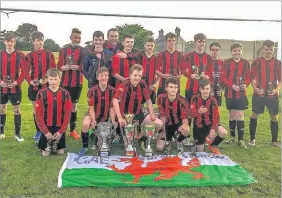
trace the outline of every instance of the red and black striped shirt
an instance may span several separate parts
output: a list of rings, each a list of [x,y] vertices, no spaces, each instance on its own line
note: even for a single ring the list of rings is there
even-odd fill
[[[209,97],[205,100],[202,98],[200,94],[195,94],[197,95],[193,95],[191,99],[190,110],[190,116],[193,117],[194,117],[194,123],[198,128],[202,128],[205,125],[212,125],[212,129],[214,129],[215,131],[219,124],[219,113],[218,106],[217,102],[215,98],[211,96]],[[209,110],[205,113],[201,114],[200,115],[199,110],[202,106],[208,109]]]
[[[223,72],[222,67],[223,69],[223,60],[219,59],[215,60],[213,60],[208,63],[207,70],[207,75],[209,76],[209,80],[210,80],[212,84],[217,85],[217,84],[221,84],[221,80]]]
[[[116,90],[114,97],[115,99],[119,100],[120,106],[120,110],[122,117],[123,115],[128,113],[133,114],[138,114],[141,112],[142,104],[146,101],[150,99],[149,92],[147,85],[144,80],[142,80],[138,83],[136,87],[135,87],[131,84],[130,79],[124,81],[120,84]]]
[[[39,91],[37,95],[36,104],[36,121],[41,131],[45,134],[49,132],[47,127],[55,126],[61,128],[57,131],[62,134],[67,130],[67,129],[70,117],[72,104],[71,101],[69,93],[65,89],[61,88],[60,88],[55,92],[52,91],[48,88],[44,88]]]
[[[112,63],[113,75],[115,74],[119,74],[121,76],[125,78],[128,78],[129,76],[130,69],[133,65],[138,63],[139,62],[135,59],[121,58],[120,59],[116,53],[112,58]],[[121,82],[117,79],[115,79],[116,81],[115,86],[118,87]]]
[[[29,53],[27,54],[25,58],[26,58],[27,70],[28,70],[27,73],[26,79],[29,84],[31,80],[39,80],[44,78],[49,68],[56,68],[55,58],[54,57],[53,53],[49,51],[44,49],[44,50],[37,51],[33,50]],[[34,91],[35,90],[38,90],[38,86],[33,86]],[[44,88],[47,85],[43,85]]]
[[[182,67],[182,72],[185,77],[187,77],[186,88],[186,90],[192,91],[194,95],[195,94],[199,92],[199,87],[198,80],[191,79],[191,76],[194,72],[195,68],[198,68],[199,74],[198,72],[199,76],[202,72],[207,75],[208,65],[212,60],[212,59],[211,55],[208,54],[204,52],[205,53],[200,54],[195,51],[194,51],[185,55],[184,58],[186,64],[182,65],[185,67]]]
[[[11,82],[17,81],[17,85],[15,87],[11,88],[4,87],[0,87],[1,93],[18,93],[21,89],[21,84],[25,78],[26,76],[26,65],[25,56],[21,51],[17,50],[16,50],[9,54],[4,50],[0,52],[0,81],[11,80]]]
[[[178,94],[177,94],[176,98],[172,101],[169,100],[167,93],[166,93],[158,96],[158,106],[160,113],[161,117],[166,117],[166,125],[172,125],[181,124],[183,120],[188,118],[188,114],[189,106],[187,102],[184,97],[183,97]]]
[[[106,89],[103,92],[100,88],[99,85],[95,85],[95,86],[91,88],[88,92],[88,103],[89,107],[94,107],[95,113],[95,118],[97,123],[100,122],[107,122],[109,118],[110,110],[111,105],[112,107],[112,101],[114,94],[115,90],[116,89],[108,85]]]
[[[59,70],[63,72],[62,73],[61,86],[68,87],[81,87],[83,83],[82,67],[83,65],[84,48],[80,46],[76,46],[68,45],[68,46],[64,48],[60,51],[58,63],[57,65]],[[79,70],[74,70],[62,71],[61,67],[67,64],[68,60],[68,59],[72,59],[74,65],[78,65],[79,66]]]
[[[141,57],[140,64],[142,65],[143,71],[143,77],[148,86],[152,85],[155,82],[156,78],[156,73],[155,75],[156,67],[156,56],[154,55],[150,56],[152,57],[147,57],[146,54],[143,54]]]
[[[222,83],[226,85],[225,92],[225,97],[228,98],[244,98],[246,95],[246,90],[235,91],[232,88],[233,85],[240,85],[243,80],[245,85],[246,83],[246,86],[249,86],[251,77],[250,65],[248,61],[244,59],[240,58],[242,59],[238,62],[236,62],[231,58],[225,61],[224,60],[223,72],[223,76]]]
[[[164,74],[181,75],[181,68],[184,67],[180,65],[185,64],[183,55],[180,51],[179,53],[176,49],[173,53],[171,53],[166,50],[163,52],[159,53],[157,57],[156,70],[157,71],[162,72],[160,73]],[[165,88],[165,79],[163,79],[160,77],[159,87]]]
[[[278,83],[281,82],[281,61],[280,61],[275,58],[269,59],[271,60],[266,60],[266,59],[262,57],[253,61],[251,69],[251,78],[256,81],[256,87],[260,89],[264,89],[265,95],[268,95],[267,91],[269,87],[269,83],[270,81],[274,89],[276,88]],[[274,97],[272,96],[267,96],[270,97]],[[255,91],[254,94],[256,94]]]

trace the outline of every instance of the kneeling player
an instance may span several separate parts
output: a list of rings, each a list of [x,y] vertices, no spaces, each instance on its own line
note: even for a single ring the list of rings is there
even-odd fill
[[[165,144],[165,139],[168,144],[167,145],[169,152],[171,149],[171,144],[172,138],[175,132],[180,132],[177,141],[177,147],[178,151],[182,152],[184,151],[182,141],[188,136],[189,130],[188,120],[187,117],[189,105],[183,97],[178,94],[178,80],[174,78],[171,78],[166,81],[166,86],[165,88],[167,93],[162,94],[158,96],[158,107],[160,112],[161,120],[165,123],[163,127],[163,132],[158,136],[157,141],[157,151],[163,151]]]
[[[227,132],[225,128],[219,124],[219,118],[218,107],[216,99],[210,95],[210,82],[207,78],[199,83],[199,88],[200,94],[195,95],[192,97],[190,107],[191,117],[194,117],[193,135],[196,145],[198,152],[204,152],[204,144],[206,140],[209,145],[209,150],[215,154],[221,154],[216,147],[220,144],[227,135]],[[216,137],[216,133],[218,134]]]
[[[71,101],[69,93],[64,89],[59,87],[60,83],[60,71],[54,68],[52,68],[47,71],[47,79],[49,87],[40,90],[37,95],[35,111],[36,115],[36,121],[40,131],[45,135],[41,135],[39,140],[38,147],[42,152],[42,156],[50,156],[51,151],[63,154],[66,147],[65,140],[65,132],[67,129],[70,117],[71,111]]]
[[[153,107],[152,102],[150,98],[149,91],[147,85],[144,80],[141,80],[143,70],[141,65],[135,64],[130,69],[130,73],[129,78],[121,83],[116,90],[113,100],[113,104],[120,126],[126,126],[125,114],[134,114],[133,120],[138,120],[140,125],[154,125],[157,132],[162,128],[163,124],[161,120],[156,117],[153,111]],[[142,104],[146,101],[149,111],[149,115],[144,115],[142,108]],[[141,147],[144,151],[144,141],[142,141]],[[127,141],[124,141],[126,147],[127,145]],[[141,140],[144,140],[142,137]]]
[[[83,147],[79,153],[79,155],[84,155],[88,150],[88,139],[89,135],[88,130],[89,132],[90,127],[95,128],[99,122],[107,122],[109,119],[109,114],[113,125],[115,122],[115,114],[114,110],[112,106],[112,101],[114,94],[115,88],[111,87],[108,83],[109,77],[109,69],[105,67],[100,67],[96,73],[96,77],[99,83],[93,87],[88,91],[88,100],[89,108],[87,113],[83,120],[81,134],[82,139]],[[100,137],[98,135],[98,144],[101,143]]]

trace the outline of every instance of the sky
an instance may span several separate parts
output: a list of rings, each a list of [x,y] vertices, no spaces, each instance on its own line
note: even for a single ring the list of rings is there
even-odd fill
[[[186,20],[174,19],[157,19],[135,18],[113,17],[68,15],[19,12],[21,13],[12,13],[8,19],[5,14],[1,13],[1,30],[16,30],[18,26],[24,23],[31,23],[37,25],[39,31],[43,32],[46,39],[51,38],[61,46],[69,42],[70,30],[75,27],[81,29],[82,33],[82,44],[92,39],[93,31],[100,30],[106,34],[107,30],[117,25],[130,24],[140,24],[147,29],[152,31],[157,39],[159,30],[163,29],[165,34],[169,32],[175,32],[176,27],[181,28],[181,37],[188,41],[193,40],[193,35],[200,32],[205,33],[208,38],[213,39],[253,40],[263,40],[270,39],[279,42],[279,50],[281,55],[281,23],[275,22],[245,22],[223,21]],[[226,18],[265,19],[281,20],[281,1],[263,1],[259,2],[251,1],[247,2],[239,1],[230,2],[218,1],[200,1],[196,2],[188,1],[139,1],[135,2],[125,1],[84,1],[80,2],[70,1],[5,1],[1,1],[1,8],[16,8],[42,10],[73,11],[78,12],[106,13],[117,14],[124,14],[147,15],[170,16],[201,17]]]

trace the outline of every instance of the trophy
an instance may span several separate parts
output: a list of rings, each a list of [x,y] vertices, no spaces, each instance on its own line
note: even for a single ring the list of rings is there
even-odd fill
[[[136,122],[133,125],[133,122],[134,114],[125,114],[125,117],[127,124],[125,127],[125,132],[124,134],[126,138],[127,142],[127,148],[125,150],[125,155],[128,156],[132,157],[136,156],[136,148],[133,147],[133,144],[135,132]]]
[[[270,82],[268,84],[268,95],[272,93],[274,89],[273,84],[274,83]]]
[[[172,148],[172,147],[171,143],[172,145],[171,141],[166,141],[165,144],[165,153],[168,155],[170,155]]]
[[[12,81],[10,76],[6,76],[5,78],[4,76],[4,81],[8,86],[12,84]]]
[[[66,57],[66,64],[68,67],[72,67],[70,66],[74,64],[74,55],[73,54]]]
[[[179,74],[178,69],[173,67],[171,68],[170,69],[169,73],[173,79],[174,76],[175,77],[177,77]]]
[[[242,75],[239,79],[239,82],[240,90],[242,90],[242,91],[246,89],[244,88],[243,88],[245,84],[244,76],[243,78]]]
[[[106,122],[100,122],[97,126],[97,134],[101,137],[102,141],[102,144],[99,145],[98,152],[98,156],[109,156],[110,154],[110,149],[109,145],[110,143],[109,139],[111,138],[112,126],[110,123]]]
[[[59,144],[58,140],[54,140],[50,139],[47,141],[47,145],[45,151],[50,152],[56,153],[58,148],[58,142]]]
[[[147,148],[145,150],[145,156],[150,157],[153,155],[153,151],[150,144],[151,144],[151,140],[154,134],[155,129],[154,125],[146,125],[144,126],[145,134],[147,137]]]
[[[201,75],[199,73],[199,68],[195,65],[193,65],[192,68],[192,74],[196,74],[197,75],[196,78],[198,81],[201,77]]]

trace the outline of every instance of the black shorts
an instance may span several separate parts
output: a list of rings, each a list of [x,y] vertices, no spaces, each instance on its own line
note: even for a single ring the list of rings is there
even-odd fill
[[[166,141],[171,141],[173,136],[175,133],[176,131],[177,133],[178,129],[181,125],[181,123],[172,125],[167,125],[165,126],[166,134]]]
[[[43,133],[40,137],[40,139],[38,145],[38,149],[43,150],[45,150],[47,146],[47,140],[44,134]],[[61,136],[61,137],[59,141],[57,149],[62,149],[66,148],[65,133]],[[50,132],[52,135],[56,133],[60,128],[61,127],[47,127]]]
[[[243,97],[245,98],[226,98],[226,106],[228,110],[244,110],[248,109],[248,101],[247,97]]]
[[[22,96],[22,91],[20,90],[19,92],[15,93],[0,93],[1,95],[0,100],[0,104],[7,104],[8,102],[9,101],[10,101],[12,105],[19,105],[21,104]]]
[[[200,128],[199,129],[195,123],[193,126],[193,132],[194,142],[195,140],[196,145],[200,145],[205,143],[205,140],[209,133],[212,127],[212,125],[202,125],[204,126]]]
[[[77,103],[79,102],[80,94],[81,96],[82,87],[61,87],[64,89],[68,91],[70,95],[72,102],[73,103]]]
[[[185,97],[186,101],[190,104],[191,103],[191,99],[193,95],[194,95],[192,91],[188,90],[185,90]]]
[[[40,92],[38,91],[42,89],[42,86],[38,86],[38,89],[36,90],[33,89],[34,87],[30,85],[28,88],[28,97],[30,101],[36,101],[37,93]]]
[[[252,111],[256,113],[256,114],[260,114],[264,113],[264,110],[265,106],[266,106],[268,110],[271,115],[277,115],[278,113],[279,104],[279,100],[278,96],[273,96],[272,98],[266,97],[262,97],[255,95],[253,95],[252,100]]]

